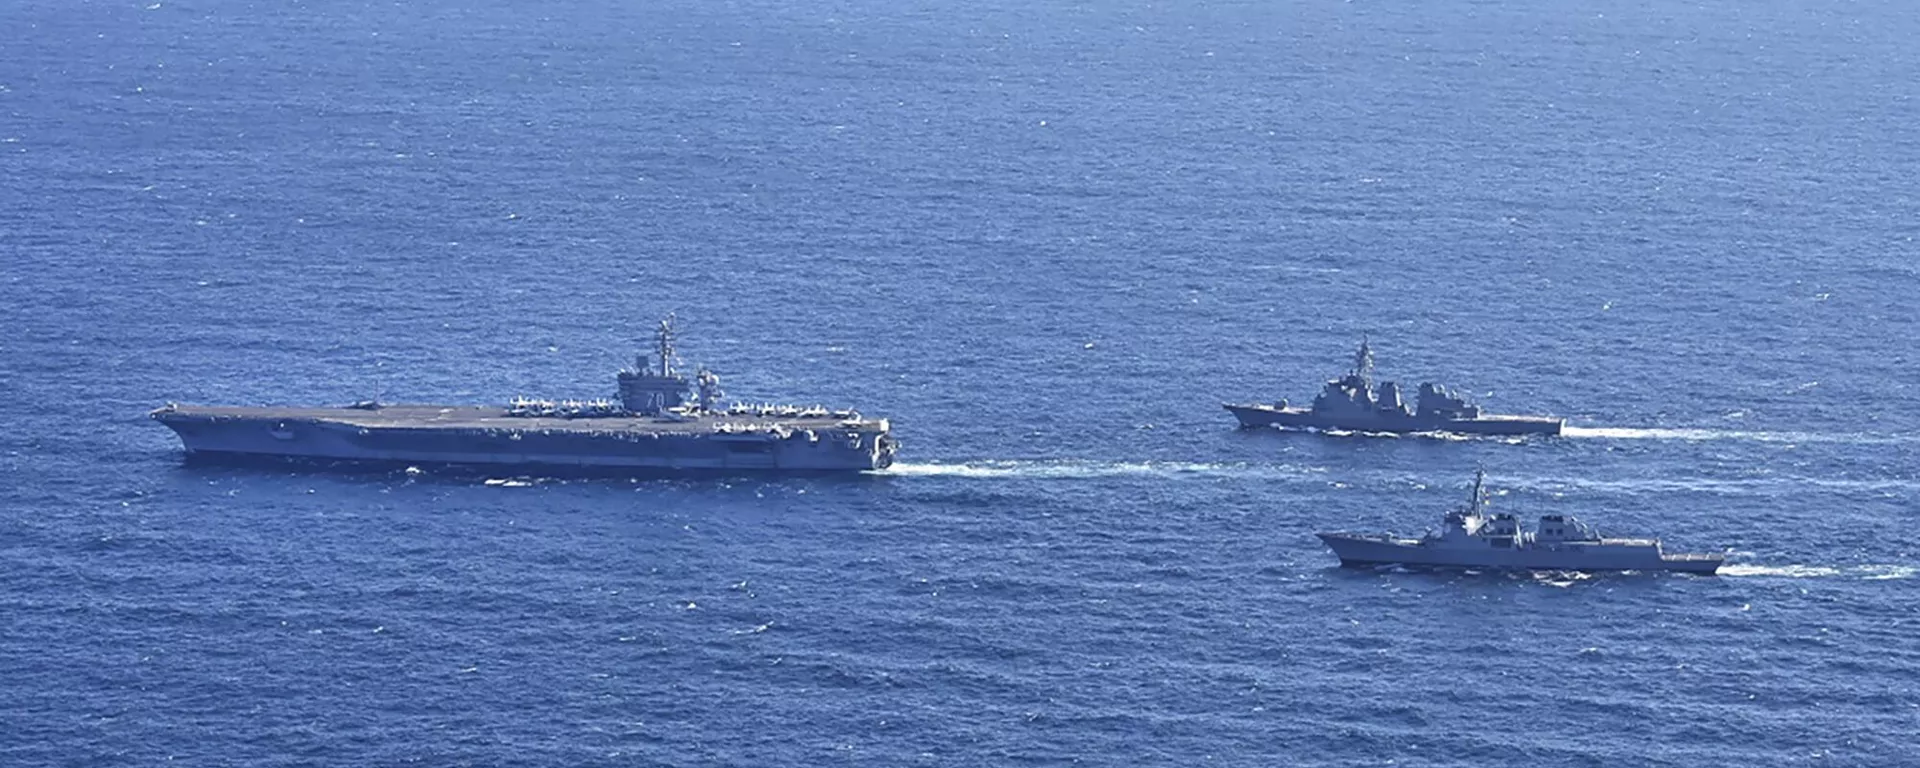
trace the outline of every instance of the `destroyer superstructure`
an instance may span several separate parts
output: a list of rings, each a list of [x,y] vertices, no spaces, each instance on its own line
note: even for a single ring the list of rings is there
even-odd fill
[[[719,376],[702,367],[690,379],[678,364],[674,318],[670,315],[657,328],[654,341],[657,366],[640,354],[632,368],[617,372],[617,397],[585,400],[514,399],[505,406],[383,404],[369,401],[341,407],[263,407],[166,405],[149,415],[177,432],[189,454],[209,457],[302,459],[319,461],[470,465],[524,469],[671,471],[853,471],[885,468],[891,464],[897,447],[888,420],[868,418],[853,410],[787,405],[720,404]]]
[[[1513,514],[1490,512],[1484,471],[1477,473],[1466,505],[1445,514],[1441,527],[1415,539],[1376,533],[1327,532],[1316,535],[1335,552],[1343,565],[1357,567],[1391,565],[1508,570],[1579,571],[1679,571],[1712,575],[1724,563],[1725,554],[1667,554],[1658,538],[1605,538],[1593,528],[1570,515],[1544,514],[1536,527],[1528,531]]]
[[[1564,426],[1564,418],[1487,414],[1463,396],[1434,383],[1421,383],[1413,406],[1405,404],[1400,386],[1392,381],[1375,382],[1373,377],[1374,357],[1369,343],[1364,339],[1355,355],[1354,367],[1345,375],[1327,382],[1309,407],[1292,406],[1285,400],[1272,404],[1224,404],[1244,428],[1268,426],[1389,433],[1444,432],[1491,435],[1559,434]]]

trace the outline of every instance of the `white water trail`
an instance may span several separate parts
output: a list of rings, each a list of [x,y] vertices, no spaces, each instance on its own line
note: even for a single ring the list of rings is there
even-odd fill
[[[1452,482],[1441,475],[1416,475],[1372,469],[1334,470],[1324,466],[1265,463],[1219,463],[1156,461],[1131,462],[1079,460],[977,460],[960,462],[897,463],[890,468],[869,473],[876,476],[929,477],[1011,480],[1083,480],[1109,478],[1218,479],[1255,479],[1333,484],[1337,487],[1404,487],[1410,483],[1423,488],[1428,484]],[[1731,496],[1776,495],[1812,489],[1847,494],[1868,494],[1884,497],[1920,494],[1920,479],[1852,479],[1788,476],[1766,476],[1735,478],[1674,477],[1599,478],[1582,476],[1508,476],[1496,478],[1496,486],[1553,493],[1703,493]]]
[[[1561,434],[1566,437],[1592,439],[1697,441],[1721,441],[1725,440],[1790,444],[1823,443],[1858,444],[1910,444],[1920,442],[1920,435],[1898,435],[1863,433],[1826,433],[1731,430],[1696,428],[1638,428],[1565,426]]]
[[[1732,496],[1776,496],[1813,491],[1887,498],[1920,493],[1920,480],[1894,478],[1880,479],[1858,479],[1789,475],[1766,475],[1734,478],[1692,477],[1679,476],[1665,477],[1598,478],[1582,476],[1564,477],[1520,477],[1504,479],[1505,484],[1513,487],[1552,493],[1587,492],[1626,494],[1649,493],[1699,493]]]
[[[997,460],[956,463],[898,463],[874,474],[882,475],[951,477],[997,479],[1082,479],[1135,476],[1152,477],[1253,477],[1300,476],[1323,473],[1325,469],[1285,465],[1228,463],[1167,462],[1163,461],[1123,462],[1060,460],[1047,461],[1025,460]]]
[[[1797,564],[1775,565],[1740,563],[1729,563],[1719,569],[1719,575],[1737,577],[1832,578],[1845,578],[1865,580],[1881,580],[1910,579],[1920,575],[1920,569],[1910,565],[1865,565],[1841,567]]]

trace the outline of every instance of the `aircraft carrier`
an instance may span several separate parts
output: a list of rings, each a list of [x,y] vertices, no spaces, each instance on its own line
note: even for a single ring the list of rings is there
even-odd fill
[[[632,368],[617,373],[617,398],[586,400],[516,399],[503,406],[388,404],[370,401],[336,407],[270,407],[165,405],[149,415],[177,433],[190,457],[217,459],[274,459],[330,463],[472,466],[534,472],[560,470],[635,472],[840,472],[882,469],[892,464],[898,445],[887,419],[868,418],[853,410],[766,404],[720,404],[719,377],[702,367],[690,378],[677,366],[675,322],[671,314],[655,332],[656,366],[641,354]]]

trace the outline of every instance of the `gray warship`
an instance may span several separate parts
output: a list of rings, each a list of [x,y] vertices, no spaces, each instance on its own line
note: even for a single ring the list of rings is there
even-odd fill
[[[1477,473],[1466,505],[1445,515],[1441,527],[1418,538],[1402,538],[1390,534],[1326,532],[1316,534],[1339,558],[1343,566],[1366,567],[1382,565],[1507,570],[1574,571],[1674,571],[1713,575],[1725,561],[1725,554],[1674,554],[1665,552],[1659,539],[1633,538],[1605,538],[1588,525],[1569,515],[1542,515],[1535,530],[1526,530],[1512,514],[1490,513],[1484,471]]]
[[[1400,387],[1393,381],[1380,382],[1376,388],[1373,376],[1373,354],[1369,342],[1363,339],[1350,372],[1327,383],[1310,407],[1293,406],[1284,400],[1274,404],[1224,404],[1244,428],[1269,426],[1388,433],[1443,432],[1483,435],[1559,435],[1564,427],[1564,418],[1488,414],[1459,394],[1432,383],[1421,383],[1414,406],[1405,405]]]
[[[888,421],[818,406],[720,404],[719,376],[702,367],[690,379],[678,366],[675,320],[670,314],[655,331],[656,366],[639,354],[633,368],[617,372],[617,399],[553,400],[518,398],[503,406],[409,405],[367,401],[341,407],[246,407],[167,404],[149,415],[176,432],[190,457],[214,459],[278,459],[352,463],[456,465],[539,471],[616,471],[825,472],[875,470],[891,465],[897,448]]]

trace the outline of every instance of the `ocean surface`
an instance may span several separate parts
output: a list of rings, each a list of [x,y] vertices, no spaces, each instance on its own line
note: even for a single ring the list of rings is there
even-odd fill
[[[1895,0],[1040,3],[1003,0],[306,2],[13,0],[0,9],[0,628],[0,765],[1920,766],[1920,357],[1920,13]],[[164,403],[500,402],[514,396],[600,396],[666,311],[685,321],[684,356],[714,368],[737,399],[849,406],[891,418],[905,447],[891,471],[843,479],[572,480],[414,472],[330,473],[192,465],[147,411]],[[1344,571],[1311,534],[1321,529],[1424,531],[1483,464],[1507,512],[1576,514],[1611,533],[1661,535],[1674,550],[1734,552],[1721,577],[1516,575]],[[1454,384],[1494,412],[1566,415],[1560,439],[1438,439],[1236,431],[1221,401],[1308,400],[1368,335],[1385,378]]]

